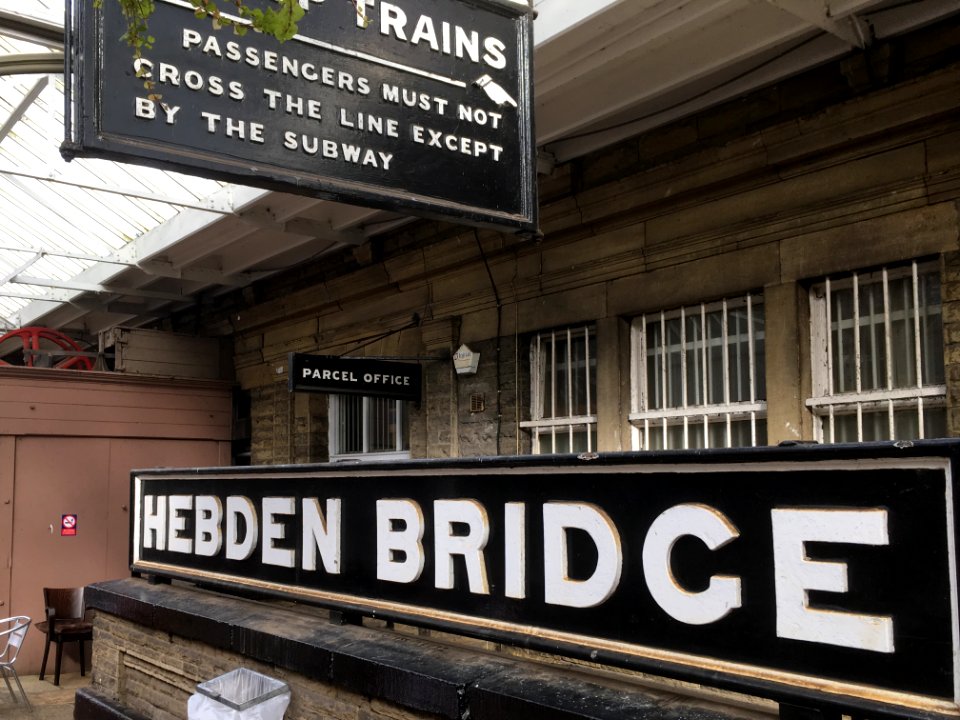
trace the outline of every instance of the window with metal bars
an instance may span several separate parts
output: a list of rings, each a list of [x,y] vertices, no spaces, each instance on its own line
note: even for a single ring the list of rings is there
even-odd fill
[[[530,430],[532,435],[532,450],[534,454],[573,453],[595,451],[597,446],[595,401],[596,397],[596,360],[595,331],[592,325],[536,334],[530,348],[531,372],[531,420],[522,422],[521,426]]]
[[[644,315],[634,320],[631,327],[632,363],[632,409],[629,418],[636,431],[634,448],[646,450],[758,446],[767,442],[764,346],[764,308],[760,294]]]
[[[939,270],[936,263],[912,264],[866,273],[853,273],[841,278],[829,278],[810,289],[813,396],[806,403],[814,415],[816,439],[821,442],[854,442],[942,437],[946,435],[946,391],[944,373],[942,317]]]
[[[409,431],[407,405],[404,401],[376,397],[345,395],[330,395],[330,461],[409,459]]]

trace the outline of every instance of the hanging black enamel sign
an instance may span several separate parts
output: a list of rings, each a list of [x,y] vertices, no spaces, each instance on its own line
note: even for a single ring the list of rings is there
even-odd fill
[[[289,353],[288,389],[292,392],[301,391],[368,396],[421,402],[422,370],[420,364],[375,359]]]
[[[294,38],[282,43],[271,36],[214,29],[209,19],[197,19],[187,0],[158,0],[148,28],[155,40],[138,61],[121,37],[127,29],[118,3],[108,0],[97,10],[89,0],[74,0],[68,15],[67,90],[69,112],[64,156],[96,156],[162,167],[233,182],[424,215],[451,217],[468,223],[524,232],[536,232],[535,150],[532,126],[531,91],[532,22],[527,4],[505,0],[310,0]],[[267,4],[270,0],[247,0],[248,5]]]
[[[568,456],[413,462],[389,465],[224,468],[133,473],[132,567],[139,572],[191,579],[309,601],[344,610],[409,622],[758,694],[785,702],[908,717],[955,716],[960,712],[955,476],[959,444],[939,442],[900,448],[890,445],[634,454],[580,458]]]

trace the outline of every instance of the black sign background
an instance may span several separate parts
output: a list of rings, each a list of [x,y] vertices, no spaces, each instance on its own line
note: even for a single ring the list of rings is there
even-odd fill
[[[422,367],[418,364],[370,359],[288,353],[288,387],[290,391],[309,391],[370,396],[420,402],[422,393]],[[313,377],[313,371],[325,371],[337,372],[337,376],[326,379]],[[401,378],[400,382],[380,380],[384,377]],[[303,377],[303,370],[311,370],[311,377]]]
[[[212,470],[190,476],[162,471],[136,472],[135,507],[145,494],[245,495],[256,503],[265,496],[338,497],[343,503],[343,571],[337,575],[260,565],[258,553],[245,562],[134,548],[133,567],[147,572],[251,584],[243,578],[259,578],[267,589],[329,605],[575,654],[598,662],[630,666],[774,696],[809,699],[810,688],[822,685],[847,702],[893,702],[876,689],[898,691],[917,697],[916,708],[954,708],[955,538],[952,480],[945,467],[914,460],[930,449],[890,455],[889,447],[771,450],[757,452],[606,456],[586,464],[570,458],[404,463],[394,469],[314,467],[280,473],[269,468]],[[771,507],[887,509],[890,545],[807,543],[811,559],[846,563],[850,590],[843,594],[809,591],[812,607],[894,618],[895,652],[889,654],[777,637],[771,511]],[[548,605],[543,600],[543,530],[540,504],[565,501],[594,503],[608,513],[622,538],[623,572],[617,591],[599,607],[585,609]],[[713,574],[735,575],[742,579],[742,606],[717,622],[694,627],[673,619],[656,604],[646,587],[639,555],[650,523],[667,508],[683,503],[702,503],[721,511],[739,531],[739,538],[712,553],[696,538],[682,538],[673,549],[673,569],[679,583],[693,592],[703,590]],[[470,594],[462,562],[457,564],[454,590],[437,590],[433,585],[431,502],[440,499],[477,499],[488,511],[491,533],[485,552],[491,595]],[[381,498],[409,498],[420,504],[425,517],[426,566],[419,580],[405,585],[376,580],[375,501]],[[503,504],[527,502],[527,598],[518,600],[503,596]],[[572,577],[588,577],[597,560],[591,541],[569,535]],[[299,538],[300,527],[292,520],[287,537]]]
[[[347,0],[312,3],[300,23],[298,37],[284,43],[253,31],[240,38],[227,29],[217,31],[174,0],[158,0],[149,28],[156,41],[144,53],[156,85],[149,91],[135,75],[131,50],[120,38],[126,28],[117,3],[107,2],[96,12],[88,0],[73,0],[75,17],[67,69],[76,62],[77,87],[66,88],[76,106],[73,136],[69,128],[63,154],[100,156],[160,166],[241,183],[429,215],[453,216],[464,221],[527,232],[536,230],[536,175],[531,103],[532,22],[525,7],[499,0],[396,0],[408,19],[403,29],[409,41],[421,14],[430,17],[438,43],[442,43],[445,24],[454,39],[457,26],[479,35],[482,58],[484,38],[493,37],[505,44],[503,69],[431,49],[427,39],[413,44],[378,31],[379,4],[369,5],[370,26],[358,29],[355,5]],[[162,97],[153,119],[136,116],[136,101],[152,92]],[[477,81],[487,75],[514,101],[499,105]],[[183,28],[195,31],[203,40],[184,49]],[[365,130],[360,114],[377,119],[380,131]],[[399,103],[384,98],[384,85],[398,88]],[[344,160],[344,144],[358,149],[355,163]],[[226,131],[227,118],[244,123],[242,133],[236,123],[230,137]],[[336,158],[324,154],[324,139],[336,148]],[[263,90],[274,91],[274,110]],[[298,73],[283,71],[284,58]],[[203,116],[204,112],[221,117],[218,122]],[[287,110],[287,96],[297,99]]]

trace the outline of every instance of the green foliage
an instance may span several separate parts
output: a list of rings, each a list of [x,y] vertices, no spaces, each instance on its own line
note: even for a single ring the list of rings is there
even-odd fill
[[[230,26],[235,34],[243,36],[249,28],[273,36],[282,42],[293,38],[297,33],[299,20],[303,17],[305,11],[298,0],[275,0],[276,8],[268,6],[266,10],[249,7],[245,0],[189,0],[195,9],[195,14],[198,19],[211,18],[214,30]],[[127,23],[127,31],[121,38],[132,48],[135,58],[141,58],[143,49],[151,49],[156,39],[148,33],[148,22],[155,10],[155,0],[109,0],[117,2]],[[353,4],[362,19],[364,28],[369,24],[369,18],[364,16],[356,0],[346,0]],[[221,2],[228,6],[233,15],[221,9]],[[101,7],[104,0],[93,0],[95,7]]]
[[[276,7],[268,6],[265,10],[249,7],[245,0],[190,0],[198,19],[210,18],[215,31],[229,26],[235,35],[244,36],[250,29],[270,35],[283,42],[294,37],[298,30],[298,23],[305,13],[298,0],[275,0]],[[120,38],[131,47],[135,65],[139,66],[139,61],[143,56],[143,51],[152,49],[155,39],[149,32],[148,22],[155,10],[155,0],[108,0],[117,2],[127,23],[127,30]],[[355,7],[363,22],[363,27],[367,27],[369,21],[355,0],[347,0]],[[152,80],[144,80],[144,87],[148,90],[155,88]],[[93,0],[94,7],[101,8],[104,0]],[[231,13],[221,9],[221,1],[228,6]],[[159,96],[149,96],[159,100]]]

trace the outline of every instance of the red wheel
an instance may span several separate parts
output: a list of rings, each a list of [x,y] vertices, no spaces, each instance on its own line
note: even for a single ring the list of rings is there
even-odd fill
[[[21,363],[8,362],[0,359],[0,364],[6,365],[17,364],[32,367],[37,363],[38,354],[30,351],[41,351],[56,356],[56,349],[79,352],[83,349],[71,338],[53,329],[41,327],[27,327],[10,331],[0,338],[0,358],[17,352]],[[64,369],[90,370],[94,367],[89,357],[74,355],[57,362],[53,367]]]

